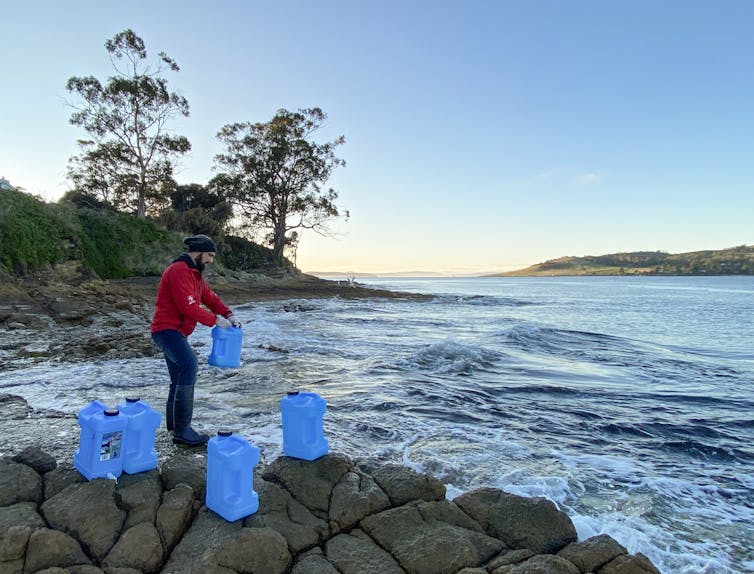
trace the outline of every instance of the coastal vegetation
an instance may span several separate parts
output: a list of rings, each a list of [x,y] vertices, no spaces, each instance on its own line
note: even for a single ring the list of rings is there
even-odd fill
[[[754,246],[743,245],[721,250],[710,250],[673,254],[661,251],[617,253],[598,256],[565,257],[549,260],[521,270],[496,274],[492,276],[548,276],[591,275],[754,275]]]
[[[109,279],[140,276],[159,275],[166,264],[182,250],[182,239],[187,233],[210,233],[217,230],[217,221],[212,218],[212,208],[191,208],[191,192],[183,193],[189,199],[185,202],[177,201],[178,208],[168,206],[154,218],[140,219],[101,204],[92,204],[79,194],[71,194],[55,203],[49,203],[17,189],[1,189],[0,194],[0,275],[21,276],[36,273],[67,262],[77,262],[81,275]],[[279,268],[270,249],[236,235],[215,235],[219,240],[218,262],[220,270],[224,268],[249,271],[267,271]],[[286,268],[292,268],[291,261],[283,260]],[[216,204],[216,213],[224,209]]]

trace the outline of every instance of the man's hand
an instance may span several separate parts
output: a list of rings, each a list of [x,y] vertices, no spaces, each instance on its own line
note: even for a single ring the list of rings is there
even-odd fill
[[[216,315],[216,321],[215,325],[220,327],[223,328],[227,328],[231,326],[231,321],[220,315]]]
[[[242,327],[242,323],[235,315],[231,314],[227,319],[228,319],[233,327],[237,327],[240,328]]]

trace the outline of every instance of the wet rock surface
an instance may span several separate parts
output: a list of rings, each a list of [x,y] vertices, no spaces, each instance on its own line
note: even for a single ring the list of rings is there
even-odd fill
[[[541,546],[544,539],[549,552],[528,548],[510,548],[510,541],[525,545],[526,536],[511,536],[495,513],[506,512],[500,501],[509,506],[539,504],[539,499],[524,499],[490,489],[468,493],[451,502],[440,497],[434,480],[406,468],[402,473],[406,478],[406,493],[391,480],[392,496],[383,491],[374,475],[395,476],[396,469],[372,460],[359,465],[343,454],[330,454],[312,462],[280,457],[267,466],[257,468],[254,483],[261,505],[254,515],[229,523],[203,505],[207,454],[200,449],[179,449],[157,469],[113,480],[97,479],[88,482],[64,462],[48,471],[49,463],[40,470],[6,456],[0,460],[0,478],[4,495],[0,509],[0,572],[11,574],[31,572],[66,574],[130,574],[341,573],[512,574],[657,573],[657,569],[641,554],[632,555],[606,534],[576,543],[569,517],[554,507],[521,519],[521,532],[537,532],[532,545]],[[477,519],[463,510],[470,507],[478,515],[480,503],[498,500]],[[45,453],[25,451],[22,461],[47,460]]]

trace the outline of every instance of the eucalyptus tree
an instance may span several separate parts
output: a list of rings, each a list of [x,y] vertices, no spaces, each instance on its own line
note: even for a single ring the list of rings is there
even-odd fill
[[[162,51],[154,62],[148,61],[144,41],[131,30],[126,29],[104,43],[115,72],[104,84],[92,76],[70,78],[65,85],[68,91],[80,97],[80,102],[74,103],[70,123],[83,128],[88,133],[88,139],[78,140],[82,152],[70,159],[68,174],[77,189],[107,202],[120,210],[133,210],[139,218],[144,218],[150,206],[166,202],[168,193],[174,188],[173,171],[178,158],[191,149],[187,137],[172,134],[169,130],[169,122],[177,116],[189,116],[189,106],[186,98],[169,90],[167,81],[162,75],[165,71],[178,72],[180,67]]]
[[[226,152],[215,156],[219,173],[210,184],[223,188],[239,209],[243,224],[256,237],[261,237],[271,246],[274,260],[282,267],[285,247],[293,247],[298,241],[297,229],[309,229],[324,235],[329,234],[328,221],[342,215],[335,203],[339,195],[334,189],[324,187],[335,168],[345,165],[345,161],[335,156],[335,148],[343,144],[346,140],[342,135],[330,142],[318,143],[312,141],[312,135],[321,128],[327,116],[320,108],[309,108],[292,112],[281,108],[270,121],[265,123],[238,123],[226,125],[216,135],[226,148]]]

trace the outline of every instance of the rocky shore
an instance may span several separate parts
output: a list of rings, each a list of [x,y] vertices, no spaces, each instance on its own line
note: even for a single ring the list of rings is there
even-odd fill
[[[437,480],[402,466],[367,460],[354,461],[342,454],[329,454],[311,463],[283,456],[255,470],[254,486],[261,504],[256,514],[230,524],[203,505],[206,482],[206,449],[181,449],[154,470],[133,475],[124,474],[117,480],[98,479],[87,482],[69,463],[58,464],[54,458],[34,447],[0,460],[0,572],[4,574],[251,574],[401,574],[638,574],[659,572],[643,554],[629,555],[621,545],[605,534],[579,542],[571,519],[547,499],[521,497],[490,488],[468,492],[451,501],[445,499],[445,487]]]

